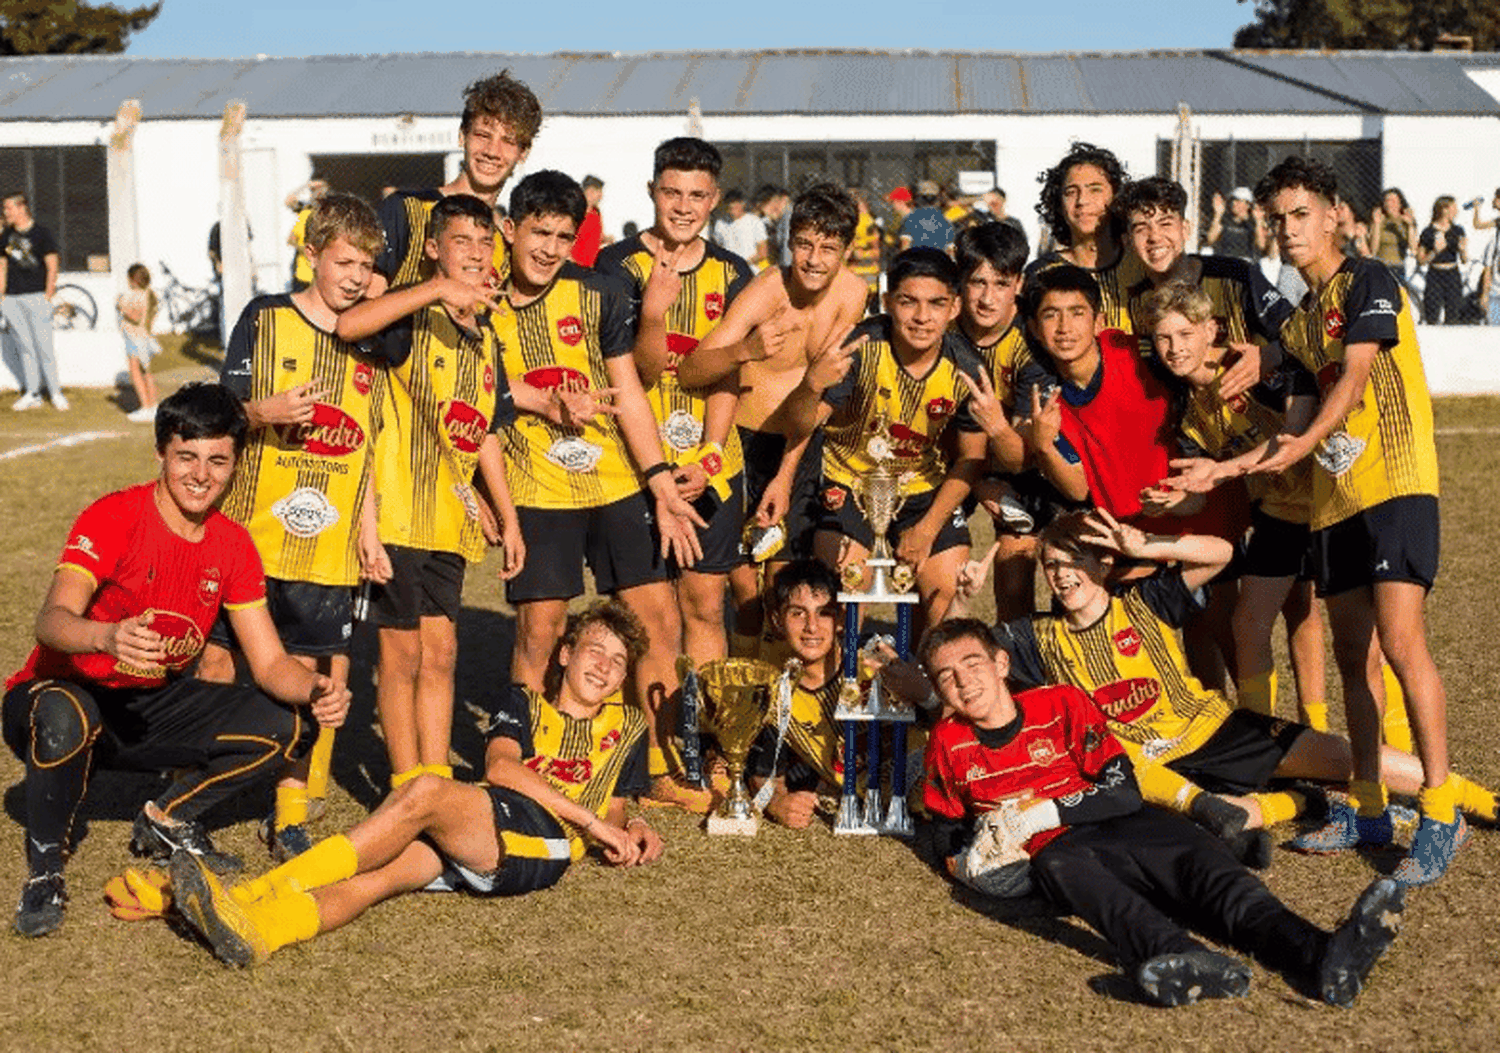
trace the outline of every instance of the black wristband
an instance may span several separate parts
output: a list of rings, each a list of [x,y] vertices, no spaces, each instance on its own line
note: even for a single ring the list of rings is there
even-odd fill
[[[660,461],[655,464],[645,469],[642,473],[643,481],[649,483],[653,477],[664,472],[671,472],[671,467],[666,461]]]

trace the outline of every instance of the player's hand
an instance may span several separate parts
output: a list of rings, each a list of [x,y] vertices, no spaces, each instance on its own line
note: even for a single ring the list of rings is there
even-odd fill
[[[690,504],[676,492],[675,484],[664,472],[652,478],[652,487],[655,498],[656,521],[661,541],[661,554],[664,559],[675,559],[679,567],[691,568],[703,554],[696,528],[706,528],[707,524]],[[659,488],[655,486],[657,479],[665,479],[667,487]]]
[[[959,569],[956,586],[956,597],[968,600],[976,596],[987,580],[1000,543],[997,539],[991,545],[987,552],[977,560],[969,559]]]
[[[1022,419],[1016,429],[1029,449],[1037,450],[1046,449],[1055,445],[1061,430],[1061,389],[1056,387],[1049,389],[1044,398],[1038,386],[1033,386],[1030,393],[1030,416]]]
[[[563,427],[582,429],[598,416],[617,416],[619,411],[614,401],[618,389],[611,387],[582,390],[565,389],[560,386],[552,390],[551,397],[556,413],[549,413],[549,417],[557,424]]]
[[[634,866],[640,861],[641,847],[635,837],[628,831],[601,819],[595,819],[585,828],[585,832],[600,844],[603,849],[605,858],[611,864],[622,867]]]
[[[1229,343],[1223,361],[1227,368],[1217,381],[1218,394],[1226,401],[1238,398],[1259,383],[1269,373],[1267,358],[1261,346],[1253,343]]]
[[[777,357],[793,343],[794,337],[803,329],[800,320],[789,316],[788,305],[783,303],[765,320],[755,326],[742,344],[744,361],[761,361]]]
[[[499,578],[503,581],[508,581],[517,576],[525,565],[526,553],[526,546],[519,522],[514,516],[502,520],[501,543],[503,550],[503,563]]]
[[[1143,487],[1138,496],[1144,514],[1156,516],[1175,513],[1191,496],[1188,492],[1163,485]]]
[[[894,697],[913,707],[924,705],[931,694],[932,688],[930,682],[919,666],[898,656],[894,648],[884,640],[877,640],[861,652],[861,660],[874,674],[879,676],[883,686]]]
[[[1162,482],[1161,487],[1190,493],[1203,494],[1211,492],[1220,482],[1221,471],[1219,463],[1209,458],[1201,457],[1176,458],[1168,462],[1169,466],[1176,472]]]
[[[466,322],[472,320],[480,310],[495,311],[499,309],[498,293],[487,283],[475,286],[457,278],[434,278],[439,301],[453,316]]]
[[[393,566],[386,550],[376,536],[367,536],[367,531],[361,530],[358,537],[357,548],[361,579],[384,585],[389,582],[393,576]]]
[[[1012,431],[1004,409],[995,393],[987,371],[981,368],[973,378],[960,370],[959,377],[970,394],[970,411],[986,434],[992,437],[1002,436]]]
[[[817,794],[804,791],[786,791],[782,789],[775,793],[767,804],[765,811],[768,816],[789,829],[798,830],[805,829],[811,825],[817,804]]]
[[[1276,474],[1286,470],[1311,454],[1315,444],[1300,435],[1283,434],[1276,435],[1270,442],[1265,456],[1250,469],[1251,474]]]
[[[784,518],[790,507],[793,479],[778,474],[769,483],[753,516],[754,525],[768,527]]]
[[[915,571],[919,570],[922,564],[929,556],[938,534],[938,527],[930,525],[925,517],[903,532],[895,550],[895,556],[898,561],[905,563]]]
[[[275,394],[257,403],[257,417],[266,424],[281,425],[306,423],[312,420],[316,404],[327,396],[327,392],[320,381],[309,381]]]
[[[353,694],[348,687],[323,674],[314,674],[312,687],[309,698],[310,710],[320,727],[337,728],[343,725],[347,716]]]
[[[868,340],[868,334],[861,334],[857,339],[847,342],[854,327],[850,325],[837,334],[821,347],[809,353],[808,367],[803,382],[810,390],[820,394],[839,383],[847,375],[859,348]]]
[[[1104,508],[1097,508],[1090,511],[1083,522],[1088,532],[1081,535],[1080,540],[1112,550],[1131,558],[1144,558],[1148,539],[1144,532],[1138,528],[1118,520]]]
[[[653,266],[642,293],[641,314],[643,318],[664,319],[680,294],[682,286],[682,277],[678,271],[678,263],[685,249],[685,245],[669,251],[664,242],[660,240],[653,256]]]
[[[698,462],[689,462],[678,466],[673,473],[673,480],[676,485],[678,494],[685,501],[692,502],[702,495],[709,482],[709,478],[705,469]]]
[[[661,835],[641,817],[635,816],[626,821],[625,830],[634,840],[639,850],[638,863],[642,865],[652,863],[661,857],[665,847],[665,842]]]
[[[488,501],[483,499],[470,486],[470,494],[474,501],[481,532],[486,544],[493,547],[501,543],[502,539],[499,521],[495,512],[490,506]]]
[[[154,615],[149,612],[119,621],[107,627],[101,649],[112,657],[135,666],[155,666],[163,664],[167,656],[163,636],[150,628]]]

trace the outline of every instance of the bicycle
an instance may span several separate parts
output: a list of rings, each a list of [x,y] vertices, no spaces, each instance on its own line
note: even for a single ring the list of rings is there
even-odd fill
[[[159,298],[161,305],[166,311],[174,332],[198,335],[218,336],[218,293],[214,287],[196,287],[188,285],[171,272],[163,260],[160,264],[160,270],[165,280]]]
[[[91,330],[95,328],[98,317],[98,309],[94,297],[83,287],[70,283],[57,285],[52,302],[52,317],[54,330]]]

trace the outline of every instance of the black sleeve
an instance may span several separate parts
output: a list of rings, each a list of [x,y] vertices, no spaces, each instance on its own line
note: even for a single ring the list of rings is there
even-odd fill
[[[485,743],[498,738],[508,738],[518,742],[523,759],[534,754],[534,746],[532,736],[530,699],[525,689],[517,684],[510,684],[502,693],[492,708],[484,732]]]
[[[735,255],[728,264],[733,275],[725,292],[725,303],[724,308],[726,312],[733,302],[749,283],[754,273],[745,262]]]
[[[495,400],[494,411],[491,417],[490,432],[496,432],[502,427],[516,423],[518,413],[514,401],[513,393],[510,387],[507,374],[499,360],[499,356],[497,352],[495,366]]]
[[[1016,692],[1044,685],[1048,683],[1037,642],[1032,617],[1028,616],[997,625],[993,633],[1000,646],[1006,650],[1010,657],[1010,671],[1007,678]]]
[[[1069,826],[1102,821],[1138,811],[1142,806],[1142,799],[1130,759],[1123,754],[1112,759],[1103,766],[1098,781],[1084,793],[1057,799],[1058,815],[1063,825]]]
[[[1242,309],[1250,332],[1269,341],[1275,340],[1292,312],[1292,306],[1266,278],[1258,265],[1250,264],[1246,267],[1247,281],[1243,287],[1245,300]]]
[[[1180,568],[1173,566],[1163,568],[1134,586],[1139,589],[1142,598],[1156,616],[1172,627],[1180,628],[1203,610],[1207,604],[1207,589],[1191,590],[1184,582]]]
[[[642,735],[633,748],[622,769],[615,786],[612,797],[638,797],[646,795],[650,788],[647,758],[647,737]]]
[[[252,374],[253,352],[258,336],[260,311],[257,303],[253,300],[241,314],[232,331],[221,370],[220,384],[241,401],[249,401],[252,391]]]
[[[414,329],[414,316],[406,316],[393,323],[385,329],[361,342],[359,346],[368,353],[372,354],[386,362],[391,367],[398,367],[404,364],[412,352]]]
[[[602,288],[599,326],[600,352],[605,359],[632,354],[634,345],[639,302],[632,290],[634,284],[613,278]]]
[[[938,858],[947,859],[965,850],[973,840],[975,822],[973,817],[967,816],[957,819],[935,816],[931,822],[932,847]]]
[[[410,231],[405,204],[406,194],[394,193],[382,200],[377,211],[378,216],[385,233],[385,247],[375,260],[374,269],[388,280],[393,278],[407,255],[410,242]]]
[[[1399,341],[1398,322],[1400,306],[1400,292],[1390,271],[1382,264],[1362,260],[1356,267],[1346,293],[1343,307],[1346,323],[1343,344],[1374,342],[1384,348],[1395,344]]]

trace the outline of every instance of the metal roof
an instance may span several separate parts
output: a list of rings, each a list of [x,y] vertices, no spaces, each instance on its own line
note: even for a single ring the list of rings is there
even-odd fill
[[[1500,115],[1500,103],[1465,74],[1465,65],[1488,65],[1490,56],[1393,52],[1203,51],[1033,54],[982,52],[773,51],[531,55],[492,53],[345,55],[300,58],[164,59],[125,55],[7,57],[0,60],[0,120],[109,120],[123,99],[140,99],[145,119],[218,118],[229,100],[245,101],[251,118],[454,114],[464,85],[503,66],[534,88],[548,114],[603,115],[682,113],[696,97],[704,114],[948,114],[1172,113],[1181,101],[1201,113]]]

